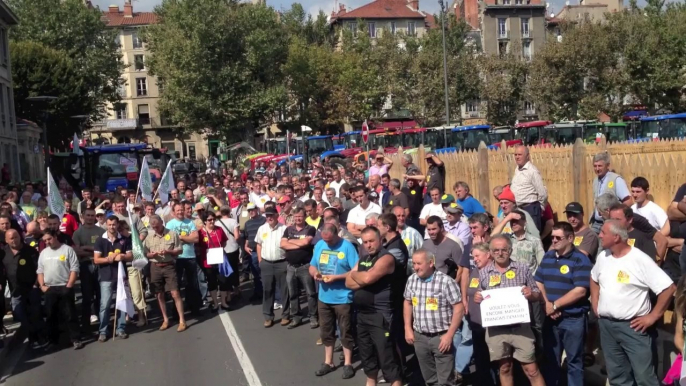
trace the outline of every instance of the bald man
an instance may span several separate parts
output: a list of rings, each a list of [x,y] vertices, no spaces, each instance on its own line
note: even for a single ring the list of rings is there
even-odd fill
[[[27,224],[26,232],[26,236],[24,242],[31,247],[39,251],[39,245],[42,235],[41,231],[40,226],[37,221],[32,221]]]
[[[0,261],[3,268],[0,272],[0,284],[9,283],[11,298],[11,305],[15,316],[22,326],[27,326],[29,340],[33,348],[45,347],[48,342],[42,334],[41,302],[41,291],[35,287],[37,265],[39,254],[37,250],[22,242],[20,234],[15,229],[11,229],[5,233],[6,246],[0,252]]]

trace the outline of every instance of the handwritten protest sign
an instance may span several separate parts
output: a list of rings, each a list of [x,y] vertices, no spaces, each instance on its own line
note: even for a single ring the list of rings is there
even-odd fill
[[[483,300],[480,305],[481,309],[483,327],[502,326],[520,323],[530,323],[529,302],[521,293],[521,287],[510,287],[497,289],[482,291]]]

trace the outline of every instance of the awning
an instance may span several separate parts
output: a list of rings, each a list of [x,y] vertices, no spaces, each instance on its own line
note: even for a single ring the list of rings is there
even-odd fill
[[[637,120],[641,118],[649,115],[647,111],[648,110],[635,110],[624,113],[623,117],[623,120]]]

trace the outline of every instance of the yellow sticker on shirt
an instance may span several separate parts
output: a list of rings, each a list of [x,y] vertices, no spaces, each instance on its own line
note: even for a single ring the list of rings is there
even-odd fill
[[[117,254],[121,253],[122,252],[118,249],[115,249],[114,253]]]
[[[19,265],[24,266],[26,264],[26,260],[24,259],[20,259],[19,261]]]
[[[632,247],[633,247],[635,243],[635,239],[631,238],[627,239],[627,244]]]
[[[418,304],[418,298],[416,297],[412,297],[412,304],[415,308]]]
[[[339,260],[340,259],[344,259],[345,257],[345,253],[343,252],[338,252],[337,256]]]
[[[185,231],[183,231],[179,234],[182,236],[186,236],[187,234],[187,232]]]
[[[164,236],[164,239],[168,241],[169,241],[171,237],[170,236],[169,234],[168,234]]]
[[[507,271],[505,275],[507,279],[511,279],[510,280],[514,279],[516,275],[514,271]]]
[[[406,238],[403,240],[406,245],[406,246],[410,246],[411,242],[412,241],[408,238]]]
[[[66,217],[62,219],[63,224],[64,223],[68,223],[66,222],[68,221]]]
[[[478,288],[479,284],[479,279],[477,278],[472,278],[469,285],[470,288]]]
[[[63,262],[66,261],[66,256],[64,255],[60,255],[59,258],[59,260]]]
[[[512,229],[510,227],[506,227],[503,229],[503,233],[512,233]]]
[[[573,243],[575,246],[579,246],[582,242],[584,237],[582,236],[576,236],[574,239]]]
[[[267,239],[268,235],[268,233],[263,233],[262,235],[262,239],[265,240]]]
[[[217,207],[216,205],[214,208],[215,211],[218,211],[219,209],[218,205]]]
[[[261,198],[261,200],[260,200],[263,205],[266,201],[266,199],[265,198]]]
[[[321,254],[319,261],[320,264],[328,264],[329,262],[329,255],[327,254]]]
[[[569,267],[566,265],[564,265],[560,267],[560,273],[565,274],[569,273]]]
[[[94,244],[97,240],[98,236],[91,236],[91,243],[93,243]]]
[[[430,177],[431,176],[427,175],[426,180],[428,183],[430,181]]]
[[[204,237],[203,240],[204,242],[208,242],[208,237]]]
[[[31,247],[35,247],[36,246],[36,242],[35,241],[31,241],[30,245]]]
[[[415,189],[414,191],[413,189],[410,193],[413,195],[417,194],[416,193]]]
[[[612,181],[611,180],[608,184],[608,188],[613,188],[614,186],[614,182]]]
[[[489,278],[489,287],[496,286],[500,284],[501,282],[501,276],[499,275],[491,275]]]
[[[389,205],[393,205],[393,201],[391,199],[389,202]]]
[[[426,309],[429,311],[437,311],[438,309],[438,302],[437,298],[431,298],[431,297],[426,299]]]
[[[620,270],[618,273],[617,278],[617,282],[623,284],[629,284],[630,280],[630,276],[626,273]]]

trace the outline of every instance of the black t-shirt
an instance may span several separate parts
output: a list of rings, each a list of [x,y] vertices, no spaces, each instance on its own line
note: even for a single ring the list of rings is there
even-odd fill
[[[290,250],[285,250],[285,258],[288,263],[292,265],[301,265],[309,263],[311,261],[313,253],[313,246],[311,243],[298,249]],[[298,239],[303,239],[307,237],[314,237],[316,233],[315,227],[305,224],[303,228],[299,232],[294,225],[286,228],[282,238],[289,240]]]
[[[634,228],[645,234],[651,239],[652,239],[657,231],[650,223],[646,218],[634,212],[632,224]]]
[[[125,253],[132,250],[132,245],[131,238],[119,235],[112,243],[107,237],[101,237],[97,239],[94,245],[94,252],[100,252],[100,257],[105,258],[112,254],[116,254]],[[118,272],[119,262],[114,262],[109,264],[102,264],[98,265],[98,269],[99,281],[112,282],[117,280]]]
[[[243,233],[244,239],[248,240],[248,245],[254,252],[256,249],[256,242],[254,241],[257,234],[258,230],[262,225],[266,223],[266,218],[262,216],[257,216],[256,218],[248,220],[245,224]]]
[[[398,311],[402,309],[403,297],[402,295],[409,275],[411,270],[408,271],[409,252],[405,243],[402,239],[400,234],[397,235],[382,246],[395,258],[396,265],[393,276],[392,301],[394,305],[394,309]]]
[[[353,299],[353,303],[359,312],[364,313],[373,313],[380,312],[389,315],[392,313],[392,290],[393,274],[387,274],[375,282],[359,289],[354,292]],[[361,251],[360,258],[358,262],[358,272],[364,272],[369,271],[378,261],[381,257],[392,254],[383,248],[376,254],[371,256],[364,248]]]
[[[673,202],[681,202],[684,197],[685,195],[686,197],[686,183],[684,184],[682,184],[678,189],[673,200]]]
[[[431,189],[438,187],[442,195],[445,190],[445,174],[446,176],[445,163],[440,165],[431,165],[428,170],[427,174],[428,178],[427,183],[427,193],[431,191]]]
[[[654,260],[657,254],[655,244],[652,237],[648,237],[646,233],[634,228],[633,230],[628,232],[629,238],[627,241],[628,244],[638,249],[643,252],[647,255]]]
[[[407,188],[403,188],[402,191],[408,199],[408,203],[410,211],[410,216],[413,218],[417,218],[421,212],[423,205],[423,197],[421,188],[417,187],[412,189]]]
[[[24,244],[15,256],[9,246],[5,246],[0,252],[1,272],[0,279],[0,283],[4,283],[7,279],[13,297],[27,294],[32,288],[36,281],[37,274],[36,273],[39,254],[36,248]]]

